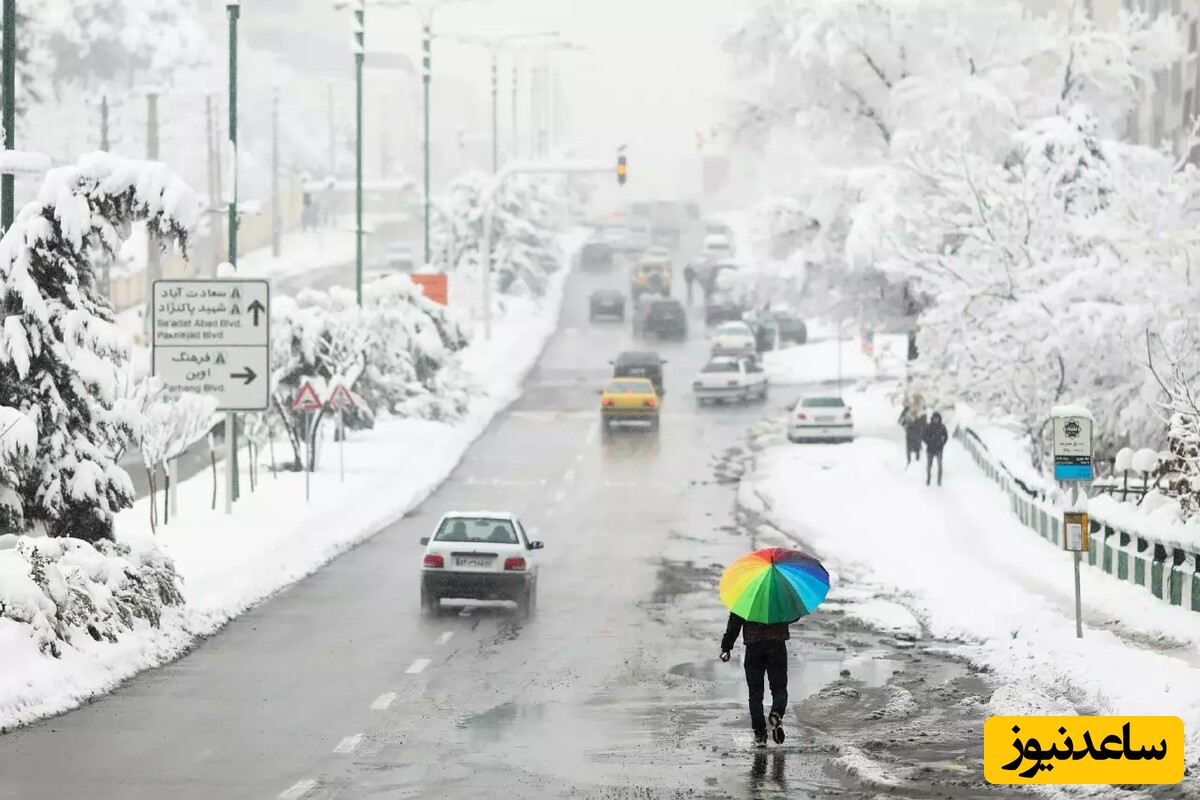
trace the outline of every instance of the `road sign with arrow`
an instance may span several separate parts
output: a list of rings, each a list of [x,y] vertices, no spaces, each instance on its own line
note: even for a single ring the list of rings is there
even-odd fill
[[[245,411],[264,410],[269,406],[270,290],[267,280],[222,279],[218,280],[162,280],[154,282],[150,312],[153,335],[152,373],[161,378],[167,388],[217,396],[222,411]]]

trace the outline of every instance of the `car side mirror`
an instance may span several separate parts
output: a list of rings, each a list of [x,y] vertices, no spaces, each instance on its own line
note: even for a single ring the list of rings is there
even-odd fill
[[[544,542],[535,540],[529,542],[529,550],[539,550],[544,548]]]
[[[430,541],[430,537],[422,537],[420,540],[420,544],[423,545],[428,545]]]
[[[597,396],[598,395],[602,395],[601,396],[604,394],[604,390],[602,389],[600,389],[596,391]]]

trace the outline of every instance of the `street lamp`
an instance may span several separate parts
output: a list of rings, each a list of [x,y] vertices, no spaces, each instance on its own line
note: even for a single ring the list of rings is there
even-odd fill
[[[544,57],[553,52],[577,52],[587,50],[584,46],[561,40],[552,40],[545,42],[535,42],[512,48],[515,51],[530,53]],[[534,130],[534,125],[540,126],[545,120],[537,120],[538,112],[536,105],[539,98],[534,90],[534,84],[531,79],[531,136],[541,136],[546,132]],[[518,148],[517,137],[518,132],[517,119],[517,84],[518,68],[514,63],[513,78],[513,119],[512,123],[514,140],[514,148]],[[538,146],[531,147],[531,151],[535,149],[540,150],[546,148]],[[540,152],[531,152],[531,156],[538,156]],[[540,145],[545,143],[534,143]]]
[[[2,121],[4,150],[11,151],[15,149],[15,77],[17,44],[16,29],[16,0],[3,0],[2,17],[0,22],[3,26],[2,41],[2,94]],[[15,190],[15,175],[5,174],[0,177],[0,227],[6,233],[11,226],[14,218]]]
[[[355,62],[355,126],[356,130],[355,153],[355,213],[356,217],[355,232],[355,279],[357,304],[361,307],[363,302],[363,258],[364,254],[363,239],[363,142],[364,138],[363,119],[363,72],[365,56],[365,0],[334,0],[333,7],[339,11],[352,6],[354,15],[353,28],[354,41],[353,50]]]
[[[497,173],[499,166],[498,117],[499,63],[499,55],[508,43],[523,41],[532,41],[559,36],[559,31],[521,32],[513,32],[490,34],[442,34],[441,36],[465,43],[481,44],[488,49],[491,59],[491,99],[492,129],[492,164],[493,174]]]

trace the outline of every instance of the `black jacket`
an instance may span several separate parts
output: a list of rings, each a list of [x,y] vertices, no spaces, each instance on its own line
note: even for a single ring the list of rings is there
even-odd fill
[[[920,446],[923,441],[927,423],[923,416],[919,416],[909,421],[902,419],[902,423],[905,428],[906,441],[910,450],[919,450]]]
[[[740,633],[746,646],[761,642],[776,641],[785,641],[790,638],[789,623],[766,624],[747,621],[735,614],[731,613],[727,624],[727,628],[721,642],[721,651],[731,651]]]
[[[944,424],[940,420],[936,421],[931,421],[925,425],[923,436],[927,451],[934,454],[940,454],[943,450],[945,445],[948,440],[948,432]]]

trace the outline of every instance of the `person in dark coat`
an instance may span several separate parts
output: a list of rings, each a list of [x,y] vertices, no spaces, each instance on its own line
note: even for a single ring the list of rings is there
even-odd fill
[[[914,461],[920,462],[921,451],[926,423],[924,414],[919,412],[915,404],[911,404],[901,412],[899,423],[904,427],[906,443],[906,468]]]
[[[686,294],[686,302],[691,307],[693,300],[693,285],[696,279],[696,272],[692,264],[687,264],[683,271],[683,277],[685,282]]]
[[[729,662],[732,650],[740,632],[746,650],[743,663],[748,689],[748,699],[755,747],[766,746],[768,721],[772,729],[772,738],[777,743],[782,743],[785,737],[782,724],[788,698],[787,689],[788,657],[786,642],[790,637],[789,623],[764,624],[748,621],[731,612],[721,644],[720,661]],[[769,684],[772,702],[769,715],[764,719],[764,676]]]
[[[926,448],[927,458],[927,486],[931,482],[933,462],[936,457],[938,468],[937,475],[938,485],[941,486],[943,469],[942,461],[944,447],[948,440],[948,434],[940,413],[934,412],[929,422],[925,427],[923,436]]]

